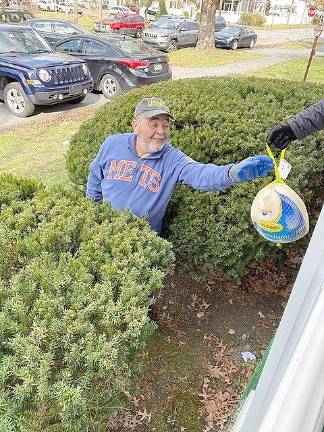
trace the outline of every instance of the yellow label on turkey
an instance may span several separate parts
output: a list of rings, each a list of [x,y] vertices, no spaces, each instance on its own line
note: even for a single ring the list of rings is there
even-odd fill
[[[281,224],[272,222],[263,221],[259,221],[261,227],[270,232],[280,232],[283,228],[283,226]]]

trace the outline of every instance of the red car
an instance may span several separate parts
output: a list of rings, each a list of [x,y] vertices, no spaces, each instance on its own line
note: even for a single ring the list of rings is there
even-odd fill
[[[133,14],[109,14],[106,18],[101,21],[94,22],[94,30],[98,32],[117,32],[124,35],[133,36],[138,38],[141,37],[142,31],[145,25],[144,18],[137,14],[131,13]]]

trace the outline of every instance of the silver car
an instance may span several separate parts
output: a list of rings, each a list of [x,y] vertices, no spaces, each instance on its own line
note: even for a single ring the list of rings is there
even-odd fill
[[[142,34],[142,38],[144,42],[158,49],[168,51],[174,51],[179,48],[193,46],[197,44],[199,33],[199,25],[197,21],[180,19],[169,19],[164,21],[163,21],[158,25],[144,30]]]

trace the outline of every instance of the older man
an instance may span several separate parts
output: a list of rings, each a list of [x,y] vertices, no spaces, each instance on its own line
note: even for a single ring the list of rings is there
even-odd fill
[[[264,155],[250,157],[238,163],[219,166],[212,164],[204,164],[194,161],[178,149],[174,148],[169,142],[171,113],[169,109],[161,99],[155,98],[144,98],[136,107],[132,125],[134,133],[127,133],[108,136],[102,145],[96,157],[90,166],[87,188],[87,196],[92,197],[94,201],[109,201],[113,207],[121,210],[128,209],[138,216],[145,217],[153,229],[159,233],[162,229],[162,224],[167,205],[177,183],[185,184],[202,191],[226,190],[241,181],[252,180],[258,177],[267,175],[273,168],[273,164],[270,158]]]

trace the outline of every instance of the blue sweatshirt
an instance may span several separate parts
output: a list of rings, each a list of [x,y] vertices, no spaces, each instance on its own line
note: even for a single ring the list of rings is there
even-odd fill
[[[102,145],[96,157],[90,165],[86,194],[96,202],[103,201],[109,201],[113,207],[120,210],[128,209],[136,215],[145,217],[153,229],[159,233],[162,228],[162,221],[170,198],[177,183],[185,184],[202,191],[225,190],[236,183],[229,178],[228,171],[234,164],[219,166],[212,164],[204,164],[196,162],[179,150],[167,144],[160,150],[144,158],[138,156],[135,146],[135,135],[130,133],[108,136]]]

